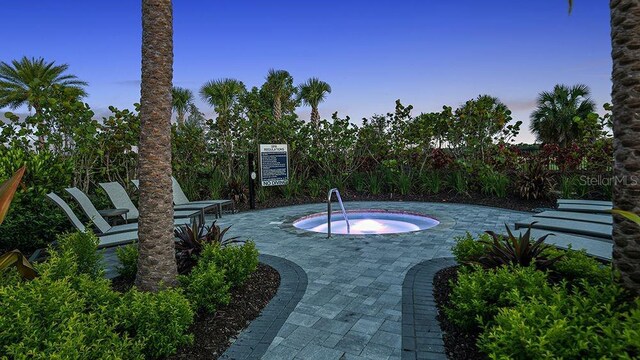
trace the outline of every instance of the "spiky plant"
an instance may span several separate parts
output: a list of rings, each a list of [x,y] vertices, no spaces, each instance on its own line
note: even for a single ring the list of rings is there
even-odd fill
[[[544,243],[547,237],[553,234],[544,235],[536,240],[531,238],[531,229],[535,222],[530,224],[528,230],[523,234],[519,234],[517,238],[506,224],[507,236],[499,235],[491,231],[485,232],[492,237],[492,241],[479,240],[486,245],[486,253],[478,259],[477,263],[486,268],[494,268],[502,266],[514,265],[527,267],[533,265],[540,270],[545,270],[549,268],[556,262],[562,258],[562,255],[549,259],[542,253],[551,246]]]

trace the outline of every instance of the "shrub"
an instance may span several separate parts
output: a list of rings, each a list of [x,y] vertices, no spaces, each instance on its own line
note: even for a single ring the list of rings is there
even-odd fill
[[[504,198],[507,196],[507,192],[509,183],[509,179],[506,175],[494,170],[489,168],[484,170],[479,173],[479,180],[482,193],[488,195],[492,195],[500,198]]]
[[[118,296],[113,297],[107,280],[102,279],[98,281],[90,279],[87,275],[80,275],[79,280],[73,281],[69,278],[53,279],[43,276],[28,282],[19,282],[12,285],[3,284],[0,288],[0,352],[13,359],[80,359],[101,359],[108,358],[137,359],[141,358],[141,340],[132,338],[117,331],[117,324],[103,311],[115,305],[112,301],[118,301]]]
[[[433,194],[437,194],[441,191],[443,182],[442,178],[439,172],[434,171],[432,172],[428,172],[424,174],[421,178],[421,183],[422,191],[426,193]]]
[[[192,270],[188,275],[179,275],[179,281],[194,309],[199,310],[203,309],[210,313],[215,313],[219,305],[225,305],[229,303],[230,299],[229,288],[230,290],[230,283],[225,278],[224,270],[218,267],[214,262],[200,261]]]
[[[134,288],[125,294],[121,306],[116,310],[118,320],[125,331],[137,339],[144,339],[143,350],[144,354],[153,357],[167,356],[175,353],[178,347],[193,342],[193,336],[187,333],[188,328],[192,324],[194,317],[190,302],[179,290],[165,290],[155,293],[141,292]]]
[[[116,254],[120,264],[117,269],[118,274],[122,277],[129,280],[134,280],[136,276],[137,272],[138,259],[139,255],[137,246],[133,244],[130,244],[123,247],[118,247],[116,250]]]
[[[611,266],[604,265],[587,254],[585,250],[575,251],[577,250],[562,250],[550,248],[544,251],[544,255],[548,257],[553,257],[562,256],[559,261],[552,265],[550,269],[562,275],[567,281],[572,282],[583,279],[594,285],[610,283],[612,279],[612,271]]]
[[[533,265],[540,270],[546,270],[560,259],[563,255],[559,255],[553,258],[548,258],[544,255],[544,251],[552,246],[544,243],[549,234],[543,236],[535,240],[531,238],[531,224],[526,232],[515,237],[508,226],[506,226],[507,236],[498,235],[490,231],[486,231],[491,237],[491,241],[483,241],[487,248],[487,252],[478,261],[479,264],[487,268],[492,268],[507,265],[529,266]]]
[[[536,162],[532,163],[525,163],[516,176],[516,187],[521,198],[529,200],[530,199],[543,199],[547,197],[549,193],[552,184],[550,176],[544,166],[542,162]]]
[[[301,180],[297,176],[291,175],[286,185],[282,187],[282,191],[285,198],[289,200],[297,197],[301,195],[302,193],[303,184]]]
[[[224,247],[231,244],[243,242],[236,237],[225,238],[225,234],[229,231],[230,226],[223,229],[214,221],[211,226],[201,224],[197,230],[194,230],[192,226],[188,225],[182,225],[174,230],[175,235],[178,240],[175,245],[179,273],[186,273],[194,266],[201,253],[204,249],[205,245],[209,244],[218,245]]]
[[[365,192],[367,187],[366,174],[359,172],[357,172],[352,175],[352,179],[353,187],[356,192],[361,194]]]
[[[226,279],[232,287],[241,285],[256,270],[258,263],[258,252],[253,242],[249,241],[241,246],[228,246],[224,247],[216,246],[207,246],[203,252],[199,261],[205,263],[213,263],[219,268],[223,270]]]
[[[88,231],[83,232],[79,231],[64,235],[58,237],[58,242],[59,250],[63,255],[74,259],[77,273],[82,274],[86,274],[94,278],[102,277],[104,272],[102,261],[102,253],[98,249],[99,240],[92,232]]]
[[[310,179],[306,182],[308,194],[313,198],[318,198],[322,196],[324,191],[325,191],[324,183],[321,179],[313,178],[314,179]]]
[[[461,327],[469,329],[490,322],[497,313],[499,308],[507,306],[512,306],[522,299],[537,295],[548,295],[553,292],[547,283],[547,274],[536,270],[532,267],[502,267],[484,271],[477,266],[472,269],[461,268],[457,283],[451,284],[452,288],[450,300],[450,307],[444,308],[449,319]]]
[[[640,320],[637,300],[630,311],[626,310],[621,289],[612,284],[593,286],[583,283],[584,292],[573,293],[564,286],[558,287],[551,293],[544,296],[536,296],[511,308],[501,309],[495,318],[492,325],[481,334],[478,344],[481,350],[493,358],[525,359],[562,358],[571,359],[636,358],[640,353],[640,342],[638,335]]]
[[[560,178],[559,186],[559,190],[562,198],[569,199],[573,198],[575,184],[574,183],[574,178],[572,177],[565,177],[567,176]]]
[[[461,170],[457,170],[459,171],[454,171],[451,175],[449,183],[450,187],[459,195],[468,195],[468,181],[467,174]]]
[[[402,195],[407,195],[411,192],[413,179],[410,173],[401,172],[394,177],[395,189]]]
[[[455,238],[455,244],[452,248],[452,252],[456,261],[461,264],[476,261],[486,253],[486,244],[480,241],[490,241],[491,237],[487,234],[480,234],[477,239],[472,234],[468,232],[463,236],[459,236]]]
[[[378,173],[372,172],[370,174],[369,172],[367,183],[369,191],[372,195],[378,195],[382,193],[383,189],[383,182],[381,177]]]
[[[61,211],[52,203],[46,199],[46,194],[51,191],[59,191],[71,183],[72,162],[47,152],[36,153],[16,148],[1,148],[0,153],[0,181],[7,179],[19,168],[25,164],[27,169],[22,180],[23,186],[19,187],[0,231],[0,249],[8,250],[17,248],[24,253],[29,253],[36,249],[44,247],[55,240],[57,235],[70,229],[70,224]]]

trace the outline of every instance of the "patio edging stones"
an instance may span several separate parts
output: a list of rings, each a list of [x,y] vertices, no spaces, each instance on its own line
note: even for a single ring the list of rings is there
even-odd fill
[[[259,261],[274,268],[280,275],[280,284],[275,295],[256,319],[251,322],[249,326],[240,333],[234,343],[221,355],[220,359],[259,359],[267,350],[280,329],[303,296],[306,290],[308,282],[306,272],[295,263],[284,258],[265,254],[259,255]]]
[[[438,271],[444,268],[456,265],[454,258],[437,258],[421,262],[409,269],[403,282],[402,291],[402,359],[447,359],[439,323],[437,319],[438,311],[433,294],[433,278]]]

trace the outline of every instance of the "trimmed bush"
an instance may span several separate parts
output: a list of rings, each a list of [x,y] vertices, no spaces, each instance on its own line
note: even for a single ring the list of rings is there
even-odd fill
[[[49,359],[53,358],[64,359],[102,359],[106,358],[137,359],[142,358],[142,345],[140,339],[133,339],[125,334],[121,334],[116,330],[117,324],[111,316],[106,316],[105,310],[116,305],[117,296],[113,297],[107,280],[94,281],[86,275],[80,275],[77,280],[72,282],[70,278],[52,279],[42,276],[34,280],[0,287],[0,352],[14,359]]]
[[[456,261],[461,264],[476,261],[486,253],[486,245],[479,241],[492,241],[491,237],[487,234],[480,234],[477,238],[467,231],[466,235],[455,237],[455,244],[452,248],[452,252]]]
[[[116,250],[116,255],[120,262],[120,266],[118,266],[117,271],[119,275],[126,279],[130,280],[134,280],[136,276],[137,272],[137,264],[139,255],[138,248],[135,244],[130,244],[123,247],[118,247]]]
[[[179,281],[192,305],[195,310],[204,310],[210,313],[214,313],[220,305],[225,305],[229,303],[230,299],[229,289],[231,284],[226,280],[224,270],[220,268],[213,262],[198,261],[200,262],[194,267],[189,275],[183,275],[179,276]]]
[[[113,290],[110,281],[104,278],[95,236],[83,233],[74,233],[60,237],[60,246],[56,248],[50,247],[48,260],[35,266],[40,276],[32,281],[20,281],[15,269],[3,272],[0,281],[0,352],[14,359],[106,359],[139,359],[145,357],[160,357],[173,354],[179,346],[191,342],[193,337],[186,332],[192,323],[194,315],[188,300],[180,291],[170,290],[153,293],[143,293],[133,289],[123,295]]]
[[[258,252],[253,241],[248,241],[242,245],[229,245],[224,247],[213,245],[207,245],[200,257],[199,262],[215,264],[218,268],[223,270],[226,280],[230,283],[231,287],[242,285],[249,276],[256,270],[258,263]]]
[[[464,328],[469,329],[489,323],[502,307],[512,306],[524,299],[534,296],[548,295],[554,292],[547,283],[547,274],[532,267],[501,267],[484,271],[478,265],[470,269],[461,268],[457,284],[451,284],[453,288],[450,296],[451,306],[444,309],[448,318],[456,324]]]
[[[86,274],[94,278],[102,277],[104,273],[102,263],[102,253],[98,249],[99,239],[91,231],[82,232],[79,231],[64,235],[58,237],[58,241],[59,251],[65,256],[73,258],[77,267],[77,273],[82,274]]]
[[[166,290],[155,293],[141,292],[134,288],[125,294],[121,307],[116,311],[118,320],[121,325],[129,334],[137,339],[144,339],[143,348],[143,354],[156,357],[168,356],[176,352],[178,347],[193,342],[193,336],[186,333],[194,318],[194,314],[186,297],[179,290]]]
[[[565,255],[557,262],[551,266],[552,270],[562,275],[568,282],[573,282],[577,280],[584,279],[593,285],[611,283],[612,277],[612,271],[611,266],[604,265],[588,255],[585,250],[575,251],[577,250],[562,250],[551,248],[544,251],[544,254],[548,257],[555,257],[561,255]]]
[[[628,312],[629,305],[624,304],[622,291],[615,284],[592,286],[583,281],[581,293],[574,294],[567,286],[558,287],[550,294],[534,297],[518,304],[513,308],[504,308],[499,311],[492,324],[479,338],[479,348],[493,359],[541,359],[545,358],[572,359],[637,358],[640,353],[640,312],[637,300]]]

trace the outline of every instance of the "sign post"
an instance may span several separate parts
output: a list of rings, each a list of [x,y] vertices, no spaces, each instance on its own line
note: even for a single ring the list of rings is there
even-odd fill
[[[259,147],[260,159],[259,157],[261,185],[264,186],[279,186],[288,184],[289,174],[288,144],[260,144]]]
[[[254,170],[254,153],[249,151],[248,156],[248,160],[249,182],[249,199],[250,209],[255,209],[255,186],[256,174]]]

